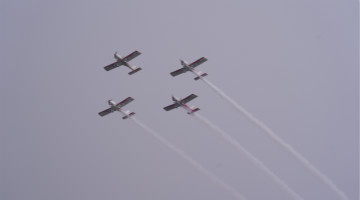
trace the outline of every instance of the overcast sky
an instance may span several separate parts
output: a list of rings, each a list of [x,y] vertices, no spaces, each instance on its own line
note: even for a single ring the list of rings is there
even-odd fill
[[[184,97],[192,93],[200,96],[188,104],[201,108],[199,113],[223,129],[260,160],[306,200],[339,199],[333,191],[312,175],[287,152],[215,93],[202,82],[193,80],[194,74],[187,73],[174,78],[168,74],[180,67],[179,58],[191,62],[203,56],[209,60],[197,68],[209,74],[208,79],[273,130],[327,176],[352,200],[359,200],[359,33],[358,2],[347,0],[257,0],[229,0],[217,1],[195,0],[121,0],[89,1],[1,0],[0,5],[0,114],[1,149],[0,198],[5,200],[124,199],[174,200],[191,199],[235,199],[233,196],[130,120],[122,120],[120,112],[101,118],[97,113],[107,108],[107,100],[112,99],[118,102],[129,96],[136,99],[125,107],[136,113],[135,117],[171,142],[250,200],[269,200],[292,199],[287,193],[226,141],[181,109],[166,112],[162,108],[172,103],[171,96]],[[107,72],[102,68],[114,61],[113,55],[115,51],[124,56],[135,50],[143,53],[130,63],[142,67],[142,71],[130,76],[124,66]]]

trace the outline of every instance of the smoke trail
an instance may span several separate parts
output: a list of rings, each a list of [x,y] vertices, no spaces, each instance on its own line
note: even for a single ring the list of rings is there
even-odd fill
[[[216,176],[190,157],[181,150],[179,149],[164,138],[148,127],[133,117],[129,118],[132,119],[135,123],[148,132],[158,140],[175,152],[190,163],[200,171],[211,179],[222,187],[227,190],[238,199],[242,200],[246,200],[246,198],[229,185],[221,180]]]
[[[243,153],[244,153],[246,157],[250,159],[254,164],[262,170],[277,183],[291,195],[294,199],[298,200],[302,200],[302,198],[294,191],[281,179],[274,173],[269,169],[259,160],[238,143],[237,141],[228,134],[218,127],[216,126],[210,121],[206,118],[199,114],[195,113],[194,112],[194,116],[199,120],[205,124],[211,129],[219,133],[223,138],[224,139],[233,145],[239,150]]]
[[[274,133],[271,129],[264,124],[252,115],[246,110],[241,106],[239,105],[221,90],[205,78],[201,77],[201,81],[202,80],[212,89],[227,101],[246,117],[252,122],[259,127],[266,133],[267,133],[269,137],[282,146],[296,158],[304,167],[308,169],[311,173],[319,178],[327,185],[343,200],[348,200],[348,199],[344,192],[339,189],[327,176],[320,171],[314,166],[291,146]]]

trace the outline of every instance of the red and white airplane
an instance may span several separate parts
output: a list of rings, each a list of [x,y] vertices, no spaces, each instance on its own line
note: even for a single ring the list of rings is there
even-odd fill
[[[108,103],[110,106],[111,107],[103,111],[98,113],[102,117],[111,113],[115,111],[118,111],[125,115],[121,118],[126,119],[135,114],[134,112],[130,112],[129,110],[123,110],[122,107],[123,107],[127,104],[134,100],[132,97],[129,97],[117,104],[112,100],[108,100]]]
[[[196,76],[194,79],[197,80],[201,79],[200,78],[209,75],[206,73],[204,73],[200,71],[195,71],[195,69],[194,68],[203,63],[207,61],[208,60],[204,57],[201,57],[201,58],[190,64],[189,64],[185,61],[184,60],[180,60],[183,67],[182,68],[177,70],[170,73],[172,76],[176,76],[186,72],[189,71],[193,72]]]
[[[172,99],[174,102],[175,103],[168,106],[164,107],[164,110],[168,111],[173,109],[175,108],[182,107],[189,112],[186,113],[191,114],[195,112],[200,110],[201,109],[191,106],[191,107],[186,104],[188,102],[192,100],[198,96],[194,94],[192,94],[187,97],[183,99],[177,99],[176,97],[172,96]]]
[[[115,51],[114,57],[117,61],[103,68],[107,71],[108,71],[121,66],[123,65],[131,69],[132,71],[127,74],[131,75],[141,70],[141,67],[131,66],[128,62],[141,54],[140,52],[136,51],[134,51],[134,52],[123,58],[116,52]]]

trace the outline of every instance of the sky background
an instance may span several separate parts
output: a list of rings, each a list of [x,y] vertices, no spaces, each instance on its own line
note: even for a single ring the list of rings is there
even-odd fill
[[[217,1],[195,0],[121,0],[89,1],[1,0],[0,5],[0,130],[1,134],[0,169],[0,199],[8,200],[127,199],[173,200],[188,199],[235,199],[234,197],[130,120],[121,120],[121,114],[117,113],[101,118],[97,113],[107,108],[107,100],[112,99],[118,102],[129,96],[136,100],[125,107],[136,113],[136,118],[157,132],[249,199],[290,199],[289,195],[233,147],[181,109],[166,113],[162,108],[172,103],[170,96],[184,97],[193,93],[200,96],[188,104],[200,107],[199,113],[227,132],[287,183],[306,200],[339,199],[331,190],[299,164],[292,156],[222,99],[202,82],[193,80],[193,74],[187,73],[174,78],[168,74],[180,67],[179,58],[191,62],[203,56],[209,60],[197,68],[209,74],[208,79],[273,130],[334,182],[352,200],[359,200],[359,22],[357,1],[317,0],[300,1],[296,0],[231,0]],[[135,50],[143,53],[130,63],[142,67],[141,71],[129,77],[128,69],[123,67],[107,72],[102,68],[114,61],[113,55],[115,51],[124,56]]]

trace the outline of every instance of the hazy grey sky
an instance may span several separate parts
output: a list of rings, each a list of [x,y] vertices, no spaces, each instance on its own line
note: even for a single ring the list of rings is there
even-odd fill
[[[306,200],[339,199],[330,189],[307,171],[288,153],[275,143],[204,84],[193,80],[193,75],[189,73],[173,78],[168,73],[180,67],[179,58],[191,62],[203,56],[210,59],[198,68],[209,74],[208,79],[266,124],[332,180],[352,200],[359,199],[359,58],[359,36],[358,1],[317,0],[299,1],[294,0],[250,1],[228,0],[221,1],[189,0],[176,1],[166,0],[47,1],[41,0],[18,1],[2,0],[0,4],[0,65],[0,118],[1,146],[0,199],[8,200],[71,199],[149,199],[153,200],[182,199],[235,199],[234,197],[131,121],[121,119],[121,114],[117,113],[101,118],[96,114],[106,108],[108,99],[119,101],[129,96],[136,99],[125,108],[136,112],[136,117],[185,152],[249,199],[290,199],[289,195],[233,147],[181,109],[166,113],[162,108],[171,103],[170,95],[184,97],[192,93],[200,96],[188,104],[201,108],[199,112],[235,138]],[[124,67],[107,72],[102,67],[113,62],[113,53],[117,51],[124,56],[138,49],[142,54],[130,63],[144,69],[130,77]]]

